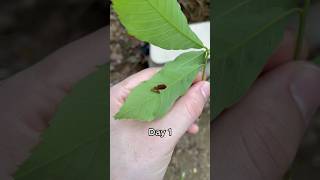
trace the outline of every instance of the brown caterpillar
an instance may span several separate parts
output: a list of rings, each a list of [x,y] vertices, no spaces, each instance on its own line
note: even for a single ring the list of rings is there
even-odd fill
[[[154,86],[151,90],[152,92],[156,92],[154,93],[160,94],[160,91],[165,89],[168,87],[164,84],[160,84],[156,86]]]

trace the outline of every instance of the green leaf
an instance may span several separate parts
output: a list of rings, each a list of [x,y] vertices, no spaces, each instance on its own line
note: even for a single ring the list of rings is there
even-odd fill
[[[213,39],[214,59],[212,64],[213,88],[213,117],[215,118],[225,109],[231,106],[235,103],[244,95],[261,72],[269,57],[274,51],[282,39],[285,26],[287,22],[287,17],[299,11],[299,9],[295,8],[295,3],[291,0],[234,0],[224,1],[220,0],[215,2],[213,9],[214,23]]]
[[[74,87],[71,93],[63,101],[49,127],[42,136],[42,142],[34,149],[32,154],[19,169],[15,175],[15,180],[51,180],[55,179],[68,180],[78,180],[107,179],[107,148],[106,144],[107,136],[107,106],[108,100],[106,72],[107,72],[105,65],[96,72],[84,79]]]
[[[311,61],[314,63],[318,65],[320,65],[320,56],[315,58]]]
[[[195,77],[199,71],[200,67],[204,65],[205,51],[194,51],[185,53],[177,57],[174,61],[170,62],[163,67],[160,71],[149,80],[138,85],[130,94],[118,113],[115,116],[116,119],[131,119],[143,121],[150,121],[162,117],[171,107],[177,98],[184,94],[190,86]],[[167,87],[164,89],[159,91],[159,94],[151,90],[158,85],[164,85]]]
[[[145,41],[165,49],[178,49],[201,48],[205,47],[199,39],[189,27],[188,23],[186,18],[181,10],[179,3],[175,0],[113,0],[113,8],[117,13],[121,22],[126,28],[129,34],[130,34],[141,40]]]

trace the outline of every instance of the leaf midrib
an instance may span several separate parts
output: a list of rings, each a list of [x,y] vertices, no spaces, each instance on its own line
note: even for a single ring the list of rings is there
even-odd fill
[[[167,89],[171,88],[169,87],[175,84],[179,81],[180,81],[190,74],[191,74],[191,71],[192,72],[197,68],[198,68],[204,63],[201,63],[193,66],[198,66],[191,70],[190,71],[189,73],[184,76],[179,76],[183,78],[178,78],[174,81],[166,86],[169,88]],[[199,54],[199,55],[194,57],[193,59],[188,62],[188,63],[184,64],[185,65],[189,63],[196,59],[200,56],[204,54]],[[190,66],[191,67],[194,65]]]
[[[183,79],[188,76],[192,73],[198,68],[202,65],[200,64],[201,65],[196,65],[198,66],[194,68],[184,76],[181,76],[183,77],[176,80],[172,83],[171,83],[170,87],[169,84],[167,89],[170,89],[174,86],[171,84],[177,84],[177,82],[181,81]],[[156,117],[157,117],[157,112],[154,112],[152,113],[154,117],[151,118],[147,118],[141,119],[139,120],[149,121]],[[162,98],[160,98],[164,95],[160,93],[158,99],[159,97],[159,103],[158,110],[162,105]],[[152,100],[154,98],[152,97],[153,98],[149,97],[145,97],[147,98],[143,103],[143,104],[141,105],[148,104],[147,102]],[[123,112],[123,116],[124,116],[129,112],[129,108],[127,111]],[[137,109],[142,109],[138,107],[137,107]],[[136,113],[139,114],[141,113]],[[132,111],[131,109],[130,111]]]
[[[190,67],[190,71],[188,73],[181,76],[179,77],[181,78],[176,79],[172,82],[169,84],[167,84],[168,88],[166,90],[173,88],[171,87],[177,84],[177,82],[182,81],[180,80],[184,79],[192,73],[202,65],[203,65],[203,63],[199,63],[199,65],[193,65],[189,67],[195,66],[195,68],[191,69]],[[183,64],[183,66],[185,66],[196,59],[197,59],[201,56],[202,56],[204,52],[203,52],[201,53],[200,53],[196,56],[193,57],[188,61]],[[154,117],[150,118],[145,118],[140,120],[142,120],[149,121],[156,117],[157,117],[158,113],[156,112],[152,112],[152,113]],[[159,99],[159,103],[158,110],[162,105],[162,98],[163,94],[160,93]],[[147,101],[152,100],[152,98],[148,98],[144,103],[144,104],[148,104]],[[128,113],[130,111],[128,110],[122,114],[124,114],[124,115]],[[139,114],[141,113],[136,113]],[[137,109],[139,109],[138,107]]]
[[[198,65],[184,76],[181,77],[183,78],[179,78],[177,79],[172,83],[170,83],[171,85],[168,84],[168,89],[170,88],[171,90],[172,86],[173,86],[177,84],[177,82],[178,82],[190,75],[192,73],[202,65],[204,63],[201,63]],[[185,65],[191,62],[195,59],[196,59],[204,54],[202,53],[200,54],[199,55],[194,57],[193,59],[184,64]],[[159,97],[160,98],[160,102],[158,108],[159,109],[160,109],[163,103],[161,102],[163,102],[162,99],[165,99],[161,97],[165,95],[163,95]],[[157,112],[156,114],[153,116],[157,116]]]
[[[180,31],[180,28],[175,25],[176,24],[171,23],[171,21],[166,18],[165,15],[162,14],[161,11],[160,11],[155,7],[153,5],[150,1],[151,0],[144,0],[148,2],[153,9],[157,11],[159,15],[167,21],[167,23],[174,27],[178,32],[194,43],[203,48],[205,47],[203,45],[198,43],[197,41],[193,40],[190,36],[186,35],[183,31]]]
[[[171,89],[174,85],[177,85],[177,81],[178,82],[185,78],[191,74],[197,69],[201,66],[201,64],[199,65],[193,69],[184,76],[182,77],[184,78],[180,78],[175,81],[173,82],[175,83],[171,83],[172,85],[169,86],[168,84],[168,90],[170,88]],[[159,110],[162,105],[163,104],[162,101],[163,97],[162,99],[160,95],[159,99],[160,97],[160,102],[158,108]],[[169,87],[171,86],[171,88]],[[162,96],[164,96],[163,94]]]
[[[248,38],[242,41],[238,44],[233,47],[227,52],[220,56],[227,56],[238,49],[244,46],[253,39],[255,38],[263,32],[269,28],[276,23],[292,14],[296,12],[298,12],[300,13],[302,9],[300,8],[294,8],[287,11],[276,17],[275,17],[265,25],[260,28],[256,31],[251,34]]]
[[[241,7],[251,2],[253,0],[248,0],[244,1],[235,5],[225,12],[220,15],[219,15],[215,18],[218,19],[231,13]]]

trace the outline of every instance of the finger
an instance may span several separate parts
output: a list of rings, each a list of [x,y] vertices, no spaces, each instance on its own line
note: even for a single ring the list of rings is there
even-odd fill
[[[202,111],[204,106],[210,95],[210,86],[209,82],[205,81],[200,81],[192,86],[185,95],[180,98],[175,104],[168,114],[161,120],[155,122],[160,127],[171,127],[175,133],[174,140],[176,143],[178,140],[198,118]]]
[[[147,68],[133,75],[129,76],[129,77],[110,88],[110,94],[114,95],[111,97],[110,98],[110,102],[113,102],[117,104],[115,107],[116,107],[115,111],[117,111],[124,102],[131,90],[144,81],[146,81],[148,80],[162,68]]]
[[[320,104],[320,72],[319,68],[306,62],[296,62],[284,65],[264,75],[257,81],[249,92],[247,96],[243,97],[243,100],[227,111],[213,123],[211,136],[212,160],[214,170],[213,179],[280,179],[284,174],[293,160],[301,139],[313,113]],[[233,173],[229,173],[231,169]]]
[[[199,72],[196,76],[192,83],[194,84],[200,81],[202,81],[202,72]]]
[[[187,129],[189,130],[187,130],[189,134],[197,134],[199,131],[199,126],[195,123],[194,123]]]
[[[282,41],[275,52],[272,55],[269,59],[267,64],[265,65],[264,70],[265,71],[269,71],[276,67],[285,63],[293,60],[294,58],[294,54],[296,43],[296,33],[293,32],[293,30],[287,29],[284,34],[283,40]],[[308,47],[306,42],[305,40],[302,47],[302,51],[300,55],[299,59],[307,59],[308,55]]]

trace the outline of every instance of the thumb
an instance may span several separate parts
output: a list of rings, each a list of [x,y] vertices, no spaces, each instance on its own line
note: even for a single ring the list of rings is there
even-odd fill
[[[225,113],[213,123],[211,137],[211,142],[213,166],[215,172],[213,175],[215,179],[280,179],[284,175],[294,158],[298,147],[301,140],[312,116],[320,104],[320,68],[306,62],[294,62],[282,66],[262,76],[254,85],[247,95],[237,104]],[[229,173],[231,169],[233,173]]]
[[[196,83],[188,90],[186,94],[179,99],[169,113],[161,120],[156,122],[161,124],[161,126],[169,126],[172,128],[174,135],[176,142],[180,138],[197,119],[200,116],[205,104],[209,97],[210,93],[210,86],[209,82],[205,81],[201,81]]]

